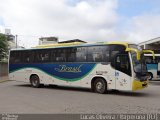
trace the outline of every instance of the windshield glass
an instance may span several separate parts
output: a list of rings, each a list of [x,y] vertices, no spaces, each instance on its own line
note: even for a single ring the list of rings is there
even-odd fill
[[[136,55],[136,53],[132,52],[131,53],[132,59],[134,71],[137,73],[146,73],[147,72],[147,68],[144,60],[144,56],[145,55],[141,54],[141,60],[137,60]]]

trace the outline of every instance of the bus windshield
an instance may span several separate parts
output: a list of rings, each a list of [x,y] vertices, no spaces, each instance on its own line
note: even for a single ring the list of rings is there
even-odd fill
[[[140,59],[141,60],[137,60],[137,56],[135,55],[138,55],[134,52],[131,52],[132,62],[133,62],[133,66],[135,73],[139,73],[143,74],[147,72],[147,68],[145,62],[144,54],[142,52]],[[130,48],[134,48],[140,51],[142,51],[142,50],[138,45],[134,44],[130,44],[129,46]]]
[[[137,60],[136,55],[136,53],[131,53],[133,65],[134,71],[137,73],[146,73],[147,72],[147,68],[144,60],[144,56],[145,55],[141,54],[141,60]]]

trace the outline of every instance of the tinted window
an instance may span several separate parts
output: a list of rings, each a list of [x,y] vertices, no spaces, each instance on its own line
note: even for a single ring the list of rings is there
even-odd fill
[[[160,56],[157,56],[156,58],[156,62],[159,63],[160,61]]]
[[[60,49],[53,49],[51,53],[52,62],[75,62],[76,60],[76,48],[62,48],[64,49],[60,48],[62,49],[58,48]]]
[[[158,56],[154,57],[156,58],[154,60],[152,56],[145,56],[145,60],[146,64],[156,64],[160,62],[160,57]]]
[[[79,47],[77,48],[76,57],[76,62],[86,62],[87,60],[87,47]]]
[[[151,56],[147,56],[146,58],[145,56],[145,61],[148,65],[149,64],[153,63],[152,57]]]
[[[50,51],[48,50],[39,50],[35,51],[35,62],[50,62]]]
[[[77,48],[67,48],[66,52],[67,62],[75,62],[76,60],[76,56]]]
[[[10,63],[21,63],[22,61],[21,51],[11,51],[10,54]]]
[[[24,51],[22,52],[23,60],[22,62],[25,63],[32,63],[34,58],[34,52],[32,51]]]
[[[52,52],[51,57],[52,55],[52,62],[66,62],[66,54],[67,50],[66,49],[62,49],[58,48],[57,49],[53,49]]]
[[[93,47],[88,47],[87,57],[87,61],[90,62],[109,62],[109,56],[110,58],[108,47],[106,46],[91,46]]]
[[[121,53],[122,54],[126,54],[128,52],[125,52],[126,47],[121,45],[111,45],[110,48],[110,53],[111,57],[110,58],[111,60],[109,61],[113,61],[115,59],[116,55]]]

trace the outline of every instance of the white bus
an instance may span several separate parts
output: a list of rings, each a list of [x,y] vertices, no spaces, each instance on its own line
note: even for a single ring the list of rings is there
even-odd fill
[[[144,54],[147,67],[148,72],[150,75],[149,81],[150,80],[160,80],[160,54],[155,54],[155,59],[152,59],[153,55],[151,54]]]
[[[50,84],[62,86],[69,86],[89,88],[95,92],[100,93],[104,93],[108,90],[120,90],[131,91],[138,90],[144,88],[148,86],[148,79],[146,67],[144,63],[143,51],[135,44],[131,44],[124,42],[103,42],[105,43],[85,44],[74,44],[69,43],[63,44],[57,44],[45,46],[40,46],[36,48],[20,50],[11,50],[9,60],[9,76],[10,80],[15,80],[19,81],[30,82],[33,87],[37,88],[45,84],[50,85]]]

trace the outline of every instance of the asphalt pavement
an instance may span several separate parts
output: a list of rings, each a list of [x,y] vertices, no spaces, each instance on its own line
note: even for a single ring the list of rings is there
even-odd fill
[[[33,88],[27,83],[12,81],[7,81],[5,82],[0,83],[0,113],[16,113],[35,114],[39,114],[46,113],[44,114],[68,113],[124,113],[133,114],[140,113],[138,114],[145,113],[160,113],[160,81],[151,81],[149,87],[135,92],[111,91],[107,94],[102,94],[92,93],[90,90],[77,88],[64,87],[46,86],[42,88]]]

